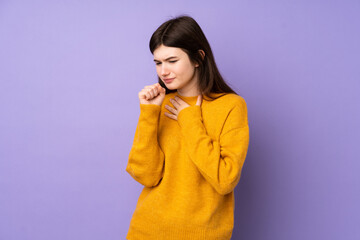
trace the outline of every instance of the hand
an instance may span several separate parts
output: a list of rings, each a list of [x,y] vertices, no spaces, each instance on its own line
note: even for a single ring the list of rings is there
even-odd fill
[[[138,97],[139,95],[140,104],[155,104],[161,106],[162,103],[165,97],[166,90],[158,83],[148,86],[146,86],[139,92]]]
[[[175,108],[170,107],[170,106],[165,104],[165,108],[169,110],[172,114],[165,112],[164,114],[170,118],[177,120],[178,114],[181,113],[179,112],[185,108],[191,106],[188,104],[180,98],[176,96],[175,95],[174,99],[170,98],[170,102],[172,103]],[[198,97],[196,104],[196,105],[200,106],[202,102],[202,96],[201,93]]]

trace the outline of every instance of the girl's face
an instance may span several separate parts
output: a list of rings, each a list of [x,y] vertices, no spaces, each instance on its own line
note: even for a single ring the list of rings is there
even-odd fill
[[[154,57],[154,61],[156,65],[156,70],[158,75],[168,89],[171,90],[177,89],[180,93],[191,92],[193,91],[190,89],[197,89],[197,71],[195,71],[199,64],[192,64],[188,56],[181,48],[171,47],[160,45],[153,53]],[[171,81],[167,83],[166,79],[174,79]]]

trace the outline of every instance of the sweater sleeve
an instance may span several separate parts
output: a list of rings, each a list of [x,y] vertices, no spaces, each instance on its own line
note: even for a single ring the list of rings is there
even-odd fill
[[[232,192],[236,186],[240,179],[242,169],[247,153],[249,141],[249,129],[247,117],[247,109],[245,100],[242,100],[233,107],[228,114],[224,123],[218,140],[213,140],[207,133],[202,120],[201,107],[197,105],[190,106],[180,111],[178,115],[178,122],[181,128],[182,135],[184,139],[187,153],[190,158],[203,176],[214,188],[219,194],[224,195]]]
[[[126,170],[136,181],[147,187],[152,187],[157,185],[163,177],[164,154],[160,148],[158,142],[158,130],[159,116],[161,108],[159,105],[153,104],[140,104],[140,114],[131,150],[129,154],[128,162]]]

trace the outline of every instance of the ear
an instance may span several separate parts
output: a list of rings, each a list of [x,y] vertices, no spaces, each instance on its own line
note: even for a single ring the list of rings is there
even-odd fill
[[[199,51],[202,57],[202,61],[203,59],[204,61],[205,53],[204,51],[200,49]]]
[[[205,52],[204,51],[200,49],[201,50],[198,50],[202,58],[202,60],[204,60],[205,54]],[[199,65],[200,64],[196,64],[195,67],[198,67]]]

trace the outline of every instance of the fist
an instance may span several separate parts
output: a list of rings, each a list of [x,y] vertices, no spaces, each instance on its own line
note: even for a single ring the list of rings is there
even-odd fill
[[[158,83],[152,85],[146,86],[138,93],[140,104],[155,104],[161,106],[162,103],[165,97],[166,90]]]

